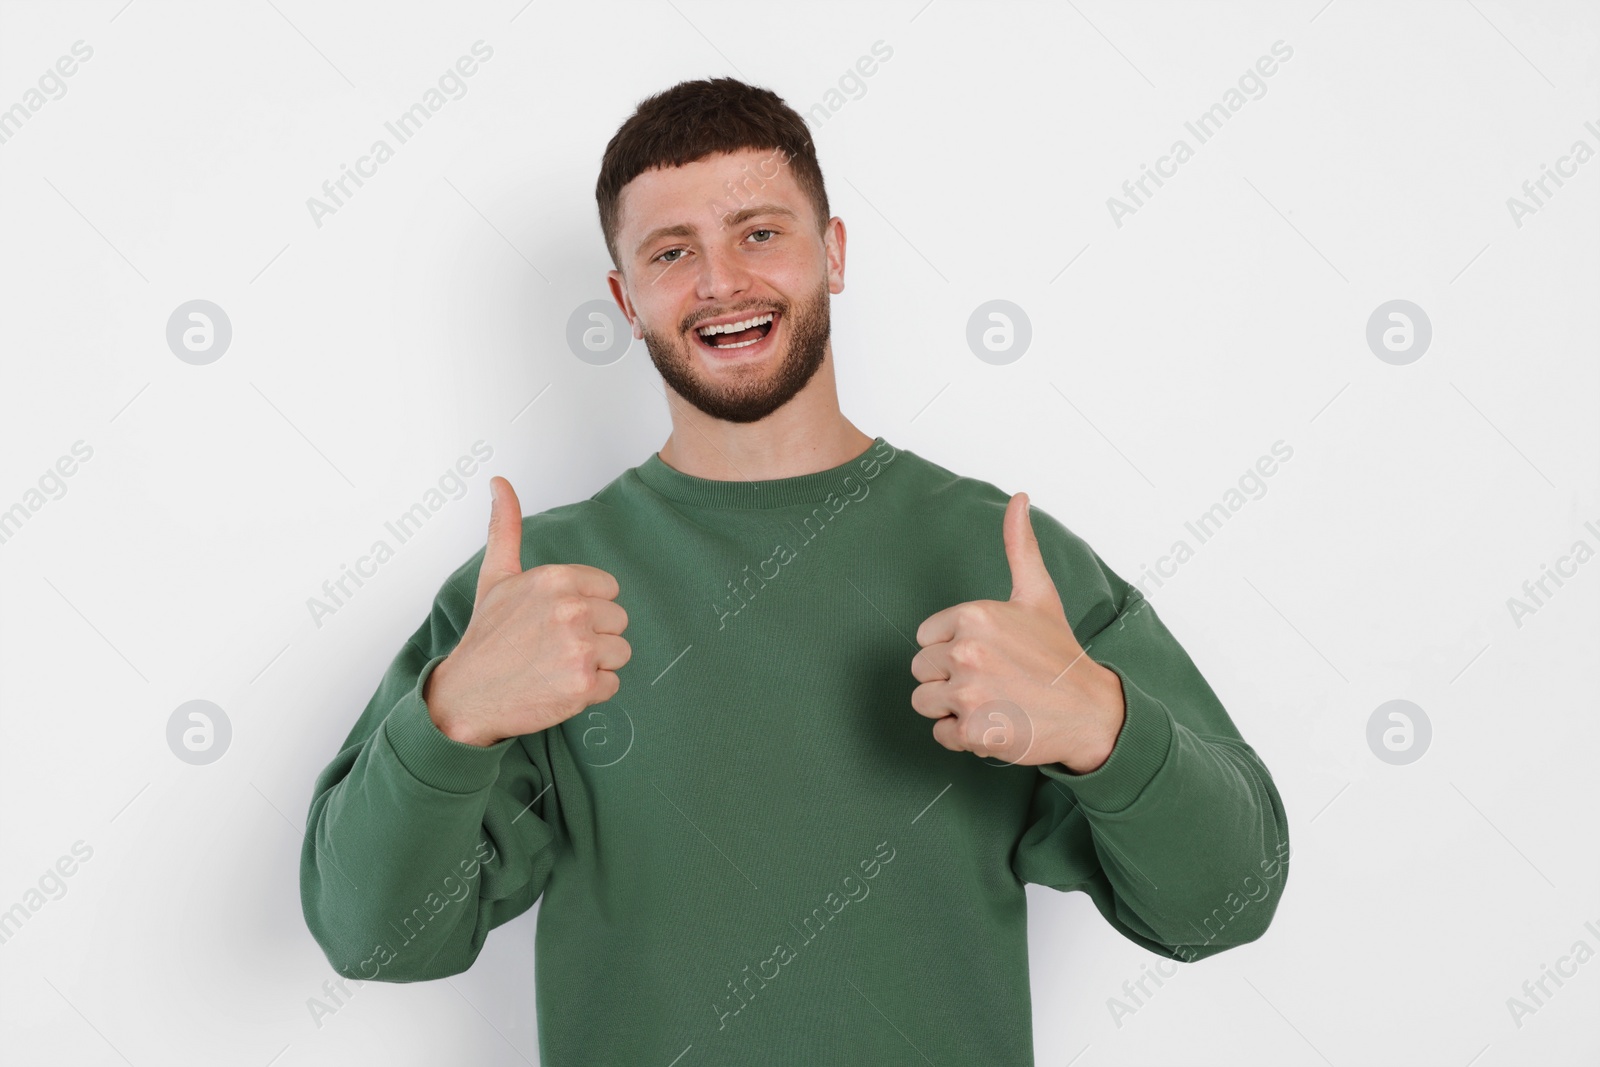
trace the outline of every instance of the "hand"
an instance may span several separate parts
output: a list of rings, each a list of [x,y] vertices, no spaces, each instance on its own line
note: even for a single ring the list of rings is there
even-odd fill
[[[620,590],[616,578],[604,570],[581,564],[549,564],[521,570],[522,515],[518,498],[506,478],[491,478],[492,505],[486,551],[480,569],[471,619],[456,648],[433,669],[422,696],[437,727],[454,740],[487,747],[507,737],[531,733],[559,724],[593,704],[611,699],[621,685],[615,672],[629,660],[632,649],[621,635],[627,624],[626,611],[614,601]]]
[[[1003,519],[1003,540],[1014,586],[1009,601],[981,600],[954,605],[927,618],[916,631],[920,651],[912,659],[912,674],[922,683],[912,692],[912,707],[934,721],[933,736],[943,747],[1028,766],[1062,762],[1071,772],[1084,773],[1099,767],[1110,754],[1126,711],[1118,675],[1089,658],[1075,637],[1032,530],[1026,493],[1012,495]]]

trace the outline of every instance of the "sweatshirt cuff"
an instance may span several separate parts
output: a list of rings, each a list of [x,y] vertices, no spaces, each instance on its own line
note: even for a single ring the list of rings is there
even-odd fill
[[[471,793],[489,787],[498,776],[502,755],[515,739],[507,738],[486,747],[456,741],[444,735],[433,721],[421,694],[434,668],[447,657],[440,655],[429,661],[420,672],[416,684],[402,696],[386,717],[383,728],[389,745],[402,766],[416,779],[439,790],[454,793]]]
[[[1174,724],[1170,713],[1162,703],[1139,688],[1120,668],[1110,663],[1100,663],[1117,674],[1122,684],[1125,706],[1125,718],[1111,752],[1101,767],[1083,774],[1073,773],[1060,763],[1040,765],[1042,772],[1070,788],[1083,806],[1105,813],[1118,813],[1134,803],[1167,762],[1171,747]]]

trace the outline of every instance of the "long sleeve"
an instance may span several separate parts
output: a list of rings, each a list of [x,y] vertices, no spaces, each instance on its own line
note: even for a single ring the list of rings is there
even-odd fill
[[[429,980],[460,973],[472,965],[491,930],[528,910],[540,896],[554,864],[559,817],[544,733],[508,738],[487,748],[452,741],[435,726],[420,694],[432,670],[456,645],[470,617],[473,582],[483,551],[444,582],[425,621],[395,657],[336,758],[316,778],[301,861],[301,902],[308,927],[338,973],[351,978],[398,982]]]
[[[1041,765],[1026,829],[1014,857],[1013,870],[1022,881],[1088,893],[1103,916],[1127,938],[1157,952],[1189,963],[1261,937],[1272,919],[1286,883],[1289,854],[1287,817],[1269,770],[1242,737],[1208,683],[1147,600],[1059,523],[1034,511],[1042,551],[1060,587],[1062,574],[1083,575],[1085,553],[1099,574],[1061,590],[1069,611],[1089,600],[1074,628],[1088,656],[1120,677],[1126,705],[1126,718],[1107,761],[1090,773],[1074,774],[1061,764]]]

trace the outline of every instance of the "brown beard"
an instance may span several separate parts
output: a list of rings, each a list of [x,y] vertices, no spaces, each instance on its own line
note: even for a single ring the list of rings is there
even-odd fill
[[[698,357],[687,348],[699,343],[687,337],[687,326],[675,337],[661,336],[647,327],[642,330],[649,356],[665,382],[691,405],[712,418],[733,423],[751,423],[761,420],[788,402],[810,381],[823,362],[830,333],[830,295],[825,282],[821,283],[811,299],[802,304],[752,305],[748,310],[776,310],[781,318],[773,326],[788,323],[788,341],[775,371],[767,371],[764,378],[752,377],[731,387],[711,386],[695,375],[694,365]],[[748,309],[736,307],[728,310],[732,313]]]

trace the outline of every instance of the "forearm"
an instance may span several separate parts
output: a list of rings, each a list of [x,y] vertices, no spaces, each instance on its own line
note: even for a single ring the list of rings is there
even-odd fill
[[[407,981],[459,972],[469,966],[482,942],[478,911],[485,882],[483,866],[497,862],[500,847],[485,833],[485,818],[503,754],[511,741],[486,749],[450,740],[434,724],[416,686],[403,694],[360,746],[347,749],[322,773],[310,812],[302,861],[302,902],[309,927],[341,974],[364,979]]]
[[[1285,880],[1288,856],[1288,826],[1281,799],[1267,769],[1241,739],[1202,735],[1182,724],[1185,709],[1172,710],[1120,673],[1126,705],[1125,720],[1108,758],[1091,773],[1074,774],[1060,763],[1040,769],[1070,790],[1082,807],[1117,898],[1165,945],[1204,946],[1193,958],[1258,938],[1269,925]]]

